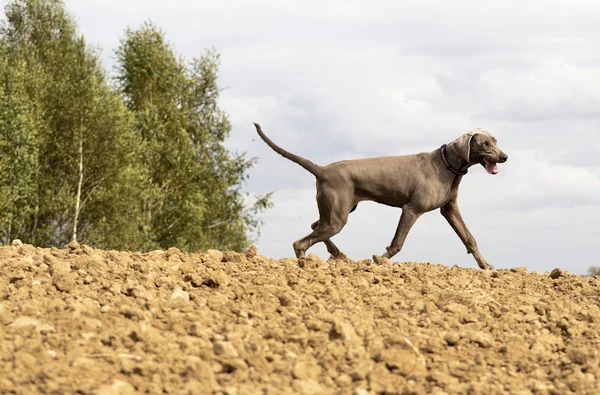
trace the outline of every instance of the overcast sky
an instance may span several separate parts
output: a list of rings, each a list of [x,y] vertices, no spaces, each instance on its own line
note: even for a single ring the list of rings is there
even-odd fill
[[[201,55],[204,48],[215,47],[222,55],[220,86],[225,87],[220,104],[229,115],[234,128],[227,146],[260,158],[245,189],[250,192],[274,192],[275,208],[262,216],[266,222],[256,246],[262,254],[275,258],[293,256],[292,242],[309,233],[309,225],[317,219],[313,175],[276,154],[256,137],[252,122],[259,122],[266,133],[280,146],[323,165],[341,159],[431,151],[476,127],[487,128],[510,157],[497,176],[488,175],[481,166],[474,167],[462,181],[458,205],[486,260],[499,269],[526,265],[531,270],[547,271],[557,267],[584,274],[590,265],[600,265],[598,254],[600,211],[600,2],[596,0],[526,1],[429,1],[281,0],[265,1],[237,0],[66,0],[88,42],[99,47],[108,68],[114,62],[114,52],[125,29],[151,20],[162,27],[179,54],[189,59]],[[421,216],[409,235],[404,248],[393,260],[427,262],[473,267],[477,265],[438,210]],[[341,249],[356,260],[383,253],[394,234],[401,210],[364,202],[360,204],[341,233],[333,239]],[[325,259],[329,256],[321,243],[310,250]]]

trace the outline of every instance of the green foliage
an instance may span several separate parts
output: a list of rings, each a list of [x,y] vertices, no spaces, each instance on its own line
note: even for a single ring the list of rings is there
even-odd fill
[[[12,237],[26,232],[29,219],[33,212],[30,202],[35,201],[36,192],[38,151],[35,142],[35,129],[27,94],[27,68],[25,62],[18,59],[14,60],[9,55],[6,44],[3,39],[0,43],[0,117],[0,242],[8,242]]]
[[[588,269],[588,275],[593,276],[600,276],[600,267],[594,266],[593,266]]]
[[[15,95],[7,91],[8,100],[22,100],[23,105],[10,104],[6,107],[20,113],[20,118],[9,113],[5,122],[4,144],[10,152],[21,140],[27,143],[24,153],[12,152],[20,157],[10,159],[17,167],[6,172],[26,184],[28,189],[23,192],[14,189],[15,182],[8,180],[1,184],[25,203],[22,208],[15,202],[2,211],[5,224],[3,242],[19,236],[24,241],[46,246],[62,246],[73,238],[75,217],[79,220],[79,241],[100,247],[123,248],[139,248],[145,240],[137,225],[141,216],[139,197],[144,191],[132,186],[131,180],[143,185],[148,184],[144,169],[138,159],[139,139],[133,127],[132,118],[117,93],[113,92],[95,53],[77,32],[73,20],[65,11],[62,2],[57,0],[15,0],[6,7],[7,22],[2,31],[2,38],[6,44],[6,61],[11,69],[22,70],[21,85]],[[20,121],[20,134],[14,132],[13,123]],[[10,76],[3,78],[6,87],[10,85]],[[74,211],[79,200],[80,214]],[[78,189],[81,174],[81,185]]]
[[[219,57],[215,50],[207,51],[189,64],[178,58],[160,30],[149,22],[137,30],[127,30],[117,53],[117,90],[112,87],[94,49],[87,45],[61,0],[13,0],[5,7],[6,19],[0,32],[0,244],[15,238],[42,246],[63,246],[72,239],[102,248],[145,250],[175,246],[190,251],[209,248],[240,250],[247,247],[261,225],[257,215],[271,206],[270,195],[260,196],[247,208],[241,187],[254,160],[227,150],[223,144],[231,129],[226,114],[218,108],[219,89],[217,84]]]
[[[156,243],[163,248],[174,245],[187,250],[214,248],[240,250],[250,244],[249,236],[261,225],[255,215],[270,206],[269,196],[261,196],[250,210],[245,209],[241,186],[255,160],[246,158],[244,154],[233,154],[222,145],[232,128],[226,115],[218,106],[219,89],[217,84],[219,57],[214,50],[207,51],[189,64],[177,57],[161,30],[148,22],[138,30],[128,30],[117,52],[117,83],[128,107],[136,115],[138,132],[146,142],[148,149],[145,158],[146,166],[152,170],[152,182],[159,189],[147,215],[151,219]]]

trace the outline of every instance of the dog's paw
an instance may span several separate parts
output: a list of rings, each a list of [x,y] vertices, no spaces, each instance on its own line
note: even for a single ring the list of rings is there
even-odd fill
[[[495,270],[495,268],[493,266],[486,262],[482,263],[484,264],[479,264],[479,267],[484,270]]]

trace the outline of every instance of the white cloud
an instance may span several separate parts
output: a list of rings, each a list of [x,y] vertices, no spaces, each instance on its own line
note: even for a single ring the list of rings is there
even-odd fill
[[[495,69],[484,73],[481,78],[481,82],[489,88],[493,95],[489,103],[490,108],[483,110],[493,117],[502,117],[514,120],[531,121],[564,118],[570,119],[593,118],[600,118],[600,109],[597,105],[600,101],[600,67],[589,67],[573,64],[560,57],[541,58],[536,66],[527,72],[511,69]],[[585,50],[592,49],[585,46]]]
[[[542,152],[531,150],[518,150],[510,153],[508,163],[499,165],[500,171],[498,176],[490,177],[483,171],[476,168],[470,172],[477,172],[478,179],[476,184],[469,180],[463,185],[463,189],[477,195],[477,201],[472,203],[484,206],[502,205],[511,207],[539,205],[543,206],[547,202],[552,204],[558,201],[575,203],[580,202],[596,202],[600,208],[600,177],[588,168],[554,162]]]

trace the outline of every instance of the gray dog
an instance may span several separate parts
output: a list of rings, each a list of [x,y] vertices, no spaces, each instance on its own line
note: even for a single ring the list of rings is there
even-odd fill
[[[263,133],[260,126],[254,123],[258,134],[272,149],[284,157],[302,166],[316,177],[317,200],[319,219],[310,226],[314,230],[305,237],[293,243],[296,256],[301,259],[311,246],[319,242],[324,242],[329,253],[335,258],[344,256],[330,238],[339,233],[347,222],[349,214],[355,210],[359,202],[368,200],[394,207],[402,207],[402,214],[394,238],[382,256],[373,255],[374,261],[379,262],[384,258],[391,258],[401,250],[408,233],[418,218],[423,214],[438,208],[462,241],[481,269],[494,269],[480,254],[476,241],[465,225],[457,204],[458,189],[463,176],[470,166],[479,163],[491,174],[498,174],[497,163],[505,163],[508,157],[497,145],[496,139],[486,131],[477,129],[463,135],[452,142],[434,151],[410,155],[378,157],[335,162],[322,167],[307,159],[291,153],[278,146]]]

